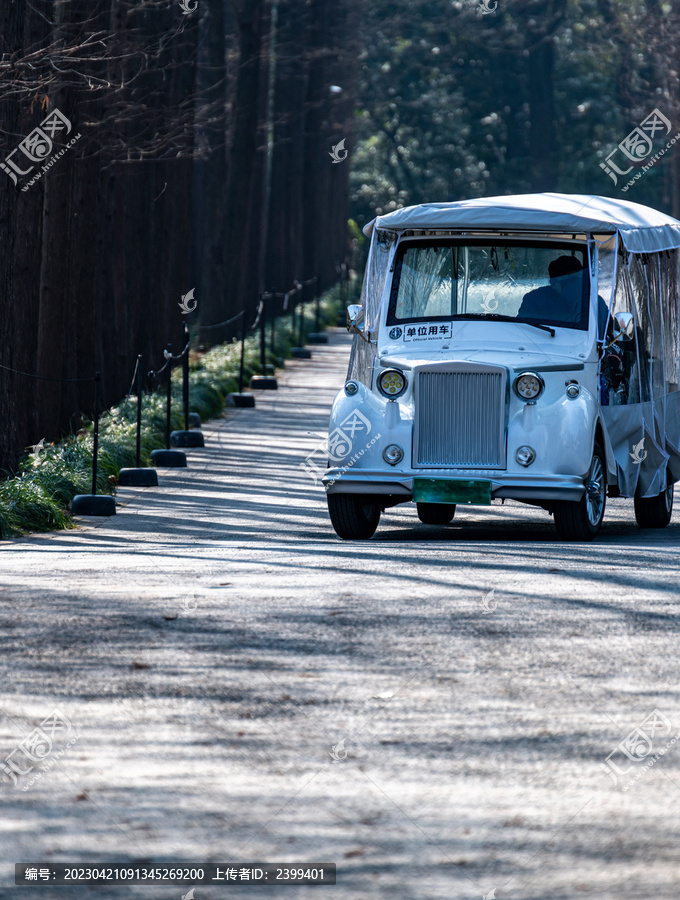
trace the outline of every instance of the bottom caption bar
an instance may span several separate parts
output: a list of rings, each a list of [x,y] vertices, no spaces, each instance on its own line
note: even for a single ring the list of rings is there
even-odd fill
[[[336,885],[336,863],[242,863],[236,864],[227,862],[218,864],[192,863],[132,866],[121,863],[93,863],[86,866],[65,863],[33,864],[15,864],[15,885],[101,885],[120,884],[143,885],[155,884],[182,885],[234,884],[245,885]]]

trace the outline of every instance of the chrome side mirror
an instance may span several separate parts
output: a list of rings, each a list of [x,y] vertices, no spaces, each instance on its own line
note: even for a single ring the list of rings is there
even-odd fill
[[[351,333],[357,334],[368,343],[369,339],[362,331],[359,326],[364,317],[364,312],[363,307],[359,304],[352,304],[347,307],[347,330]]]
[[[626,342],[632,341],[635,336],[635,324],[633,314],[629,312],[620,312],[612,316],[618,331],[606,345],[605,349],[609,348],[619,341]]]
[[[633,313],[627,312],[620,312],[615,315],[616,324],[619,329],[619,333],[616,338],[616,340],[622,340],[626,341],[633,340],[635,333],[635,326]]]

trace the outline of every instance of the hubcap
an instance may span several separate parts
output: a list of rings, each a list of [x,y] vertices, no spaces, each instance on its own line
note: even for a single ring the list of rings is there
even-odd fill
[[[586,491],[586,511],[589,522],[592,526],[597,526],[602,516],[603,512],[605,496],[604,475],[602,463],[599,457],[595,456],[592,461],[591,468],[585,487]]]

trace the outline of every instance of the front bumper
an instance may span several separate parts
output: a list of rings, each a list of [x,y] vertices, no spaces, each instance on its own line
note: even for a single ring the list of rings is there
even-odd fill
[[[491,499],[512,499],[531,502],[563,500],[580,501],[585,489],[583,479],[572,475],[535,475],[507,474],[496,471],[470,470],[457,470],[453,472],[437,470],[425,470],[411,473],[389,472],[382,470],[364,470],[349,472],[336,468],[330,468],[321,480],[328,493],[383,495],[404,498],[398,502],[407,502],[412,499],[413,477],[446,480],[482,480],[491,482]]]

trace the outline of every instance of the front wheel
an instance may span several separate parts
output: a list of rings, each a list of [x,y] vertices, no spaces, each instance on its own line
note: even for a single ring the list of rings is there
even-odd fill
[[[647,498],[634,497],[634,506],[636,521],[641,528],[664,528],[670,523],[672,515],[674,488],[672,483],[667,486],[666,490],[655,497]]]
[[[420,520],[423,524],[432,525],[445,525],[450,523],[454,517],[456,508],[456,504],[424,503],[417,503],[417,513]]]
[[[329,514],[334,530],[339,537],[345,540],[366,540],[371,538],[375,532],[379,523],[381,512],[380,506],[371,499],[360,495],[346,494],[328,494],[327,498]]]
[[[599,444],[595,442],[590,469],[586,478],[584,494],[579,501],[560,501],[554,504],[553,510],[556,529],[561,539],[572,541],[590,541],[596,536],[600,529],[604,516],[606,501],[606,477],[604,453]]]

